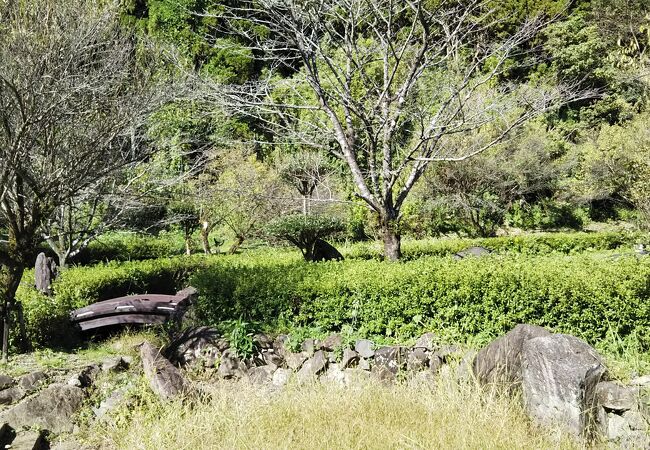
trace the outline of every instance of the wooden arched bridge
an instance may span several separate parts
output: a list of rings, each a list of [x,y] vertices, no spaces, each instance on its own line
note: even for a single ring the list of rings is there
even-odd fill
[[[72,322],[78,324],[83,331],[114,325],[125,324],[161,324],[169,320],[178,320],[183,315],[197,293],[194,288],[189,287],[173,295],[155,294],[132,295],[101,301],[73,311],[70,315]]]

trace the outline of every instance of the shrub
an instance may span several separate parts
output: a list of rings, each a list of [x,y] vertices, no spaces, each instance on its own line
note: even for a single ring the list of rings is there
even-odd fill
[[[205,264],[205,258],[197,256],[119,263],[100,264],[92,267],[79,267],[65,270],[53,285],[54,297],[44,296],[26,283],[20,287],[17,296],[23,303],[29,339],[36,346],[66,347],[75,343],[77,336],[69,320],[69,313],[73,310],[98,301],[130,294],[151,292],[172,294],[184,287],[190,275]]]
[[[295,214],[279,218],[272,221],[267,225],[266,230],[269,236],[276,240],[282,240],[287,241],[297,246],[301,251],[306,261],[312,261],[316,260],[315,249],[316,242],[320,239],[323,239],[336,233],[344,231],[344,225],[338,218],[316,215],[303,215]]]
[[[598,255],[549,255],[545,256],[497,255],[483,258],[468,258],[457,262],[449,258],[427,258],[400,264],[393,264],[377,261],[357,261],[333,262],[316,265],[301,263],[253,266],[216,264],[191,276],[191,283],[199,289],[198,316],[209,323],[217,323],[223,319],[241,317],[248,321],[288,322],[296,326],[312,326],[327,330],[338,330],[348,324],[363,333],[412,337],[425,330],[439,330],[459,336],[482,335],[494,337],[507,331],[517,323],[526,322],[548,327],[596,342],[612,331],[624,337],[637,332],[645,349],[650,348],[650,337],[646,334],[650,323],[650,259],[626,257],[615,260]]]

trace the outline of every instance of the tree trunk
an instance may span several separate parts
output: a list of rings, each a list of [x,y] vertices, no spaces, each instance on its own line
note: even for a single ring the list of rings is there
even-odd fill
[[[0,275],[0,295],[2,302],[3,335],[2,338],[2,362],[6,363],[8,359],[8,351],[10,324],[10,319],[11,311],[15,304],[15,294],[22,278],[24,270],[24,266],[20,264],[3,265]],[[27,336],[20,336],[25,340]]]
[[[396,219],[390,218],[380,218],[382,239],[384,244],[384,256],[387,261],[398,261],[401,257],[401,236],[398,230],[398,224]]]
[[[239,235],[236,239],[236,240],[230,248],[229,250],[229,254],[234,254],[240,247],[243,243],[245,239],[244,237],[240,236]]]
[[[209,241],[209,234],[211,230],[211,227],[210,227],[208,222],[203,222],[201,229],[201,240],[204,253],[207,255],[211,254],[212,252]]]

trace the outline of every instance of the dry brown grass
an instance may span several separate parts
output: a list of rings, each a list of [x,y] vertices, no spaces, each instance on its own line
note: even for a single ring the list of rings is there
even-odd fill
[[[138,407],[122,411],[113,425],[94,426],[89,440],[106,448],[135,449],[285,449],[490,449],[579,448],[576,443],[567,438],[556,438],[550,433],[537,430],[527,420],[518,402],[492,391],[481,389],[471,383],[459,383],[450,377],[429,385],[402,383],[389,386],[372,383],[366,383],[345,387],[317,383],[303,386],[291,384],[283,389],[275,391],[249,385],[245,382],[226,382],[210,387],[211,399],[193,403],[177,403],[160,404],[148,394],[141,394]]]

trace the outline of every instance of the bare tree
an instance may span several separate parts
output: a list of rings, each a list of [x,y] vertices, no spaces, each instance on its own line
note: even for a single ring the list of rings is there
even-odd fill
[[[258,0],[227,8],[217,17],[225,30],[237,33],[277,70],[296,72],[290,79],[275,76],[275,70],[257,83],[242,86],[213,86],[214,101],[227,106],[233,114],[249,115],[270,128],[278,139],[331,151],[345,162],[359,197],[376,213],[382,233],[386,258],[392,260],[400,258],[400,212],[405,200],[430,163],[437,161],[461,161],[481,153],[506,139],[512,131],[548,109],[585,95],[569,87],[514,85],[500,82],[506,72],[519,62],[531,63],[524,50],[546,24],[541,18],[530,20],[509,36],[496,42],[487,37],[498,21],[486,0],[454,0],[435,2],[424,0],[345,0],[301,1]],[[461,133],[469,144],[456,149],[449,138]]]
[[[325,183],[328,176],[333,170],[331,163],[323,153],[316,150],[303,150],[296,153],[284,154],[280,155],[276,163],[276,168],[281,179],[296,189],[302,197],[302,214],[307,216],[310,212],[310,202],[315,191],[318,186]]]
[[[141,143],[141,132],[149,115],[166,97],[167,89],[153,82],[161,77],[154,60],[132,35],[120,26],[116,1],[105,6],[81,0],[27,0],[18,2],[5,0],[0,9],[0,221],[6,228],[6,239],[0,243],[0,297],[3,309],[3,359],[7,357],[10,310],[16,305],[15,292],[36,245],[41,239],[41,225],[53,217],[56,211],[101,180],[145,157],[148,151]]]

